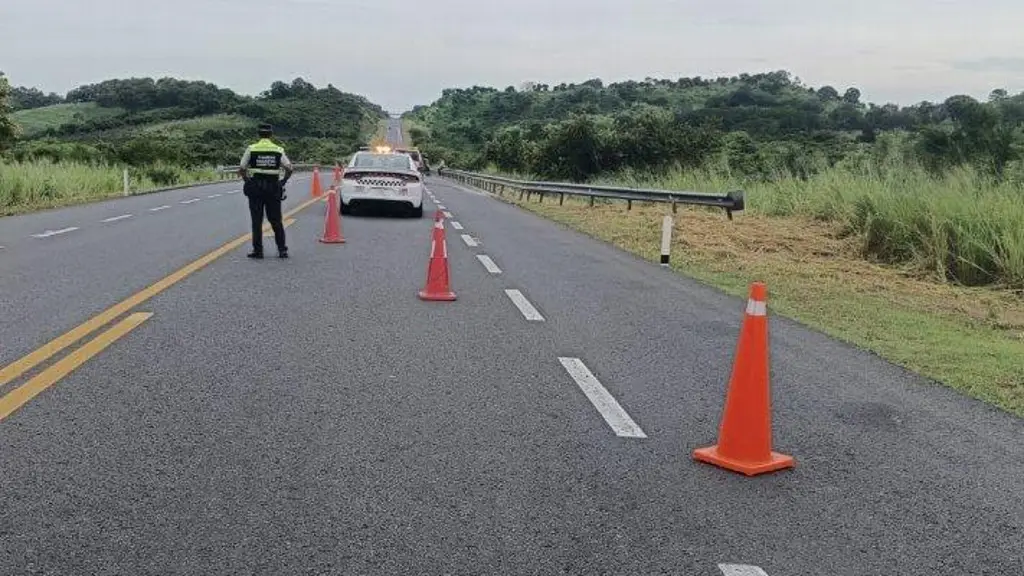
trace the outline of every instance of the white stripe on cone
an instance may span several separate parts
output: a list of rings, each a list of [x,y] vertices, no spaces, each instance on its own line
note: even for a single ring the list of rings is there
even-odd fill
[[[753,300],[748,300],[746,310],[746,314],[752,316],[766,316],[767,309],[766,306],[766,302]]]

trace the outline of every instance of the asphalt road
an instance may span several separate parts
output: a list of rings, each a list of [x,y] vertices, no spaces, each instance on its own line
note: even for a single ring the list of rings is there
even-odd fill
[[[320,244],[325,205],[316,202],[295,213],[288,231],[292,259],[249,261],[243,242],[115,318],[143,312],[120,336],[0,421],[0,574],[758,574],[720,565],[758,565],[768,576],[1022,574],[1024,565],[1024,423],[783,319],[771,317],[775,446],[798,459],[796,469],[751,479],[692,461],[691,450],[714,442],[744,303],[487,196],[432,178],[429,189],[452,216],[445,226],[455,302],[420,302],[430,244],[431,218],[348,217],[341,221],[345,245]],[[245,204],[236,184],[223,184],[0,220],[0,292],[3,296],[0,360],[4,366],[248,231]],[[566,367],[583,364],[622,407],[614,428],[593,405]],[[106,325],[48,361],[0,389],[0,405],[30,379],[73,353]],[[291,184],[287,209],[296,210],[309,196],[309,179]],[[31,234],[70,227],[79,229],[39,239]]]

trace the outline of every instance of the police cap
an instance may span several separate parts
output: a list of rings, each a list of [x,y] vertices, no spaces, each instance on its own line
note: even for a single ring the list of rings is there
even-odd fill
[[[258,131],[259,136],[268,136],[272,135],[273,131],[271,125],[267,123],[259,124]]]

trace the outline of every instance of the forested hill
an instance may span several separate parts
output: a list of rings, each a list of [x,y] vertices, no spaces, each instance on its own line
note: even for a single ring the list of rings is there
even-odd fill
[[[1024,139],[1020,128],[1024,118],[1024,94],[1009,96],[1005,90],[994,90],[986,103],[958,94],[938,103],[926,102],[904,107],[863,102],[856,87],[807,87],[784,71],[717,78],[646,79],[605,85],[600,79],[554,86],[530,83],[501,90],[489,87],[444,90],[440,99],[429,105],[416,107],[405,116],[412,125],[412,136],[430,157],[468,168],[495,167],[505,171],[579,180],[623,168],[658,170],[670,167],[719,169],[748,178],[769,179],[781,172],[802,177],[844,161],[854,162],[867,156],[898,155],[936,172],[969,163],[1001,178],[1011,169],[1024,176],[1018,161]]]
[[[119,162],[135,165],[165,163],[183,166],[208,166],[237,162],[240,151],[254,136],[256,124],[269,121],[295,160],[332,163],[355,150],[386,114],[382,108],[363,97],[343,92],[332,85],[320,89],[298,77],[290,83],[278,81],[258,96],[244,96],[207,82],[173,79],[132,78],[109,80],[76,88],[63,97],[20,86],[11,90],[12,120],[20,126],[21,137],[10,152],[18,160],[38,159]]]

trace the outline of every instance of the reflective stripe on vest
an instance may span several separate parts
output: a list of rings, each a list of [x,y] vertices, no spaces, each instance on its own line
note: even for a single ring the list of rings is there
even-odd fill
[[[249,172],[256,174],[279,175],[281,167],[284,149],[268,139],[261,139],[261,140],[249,146],[248,150],[250,155],[248,165]]]

